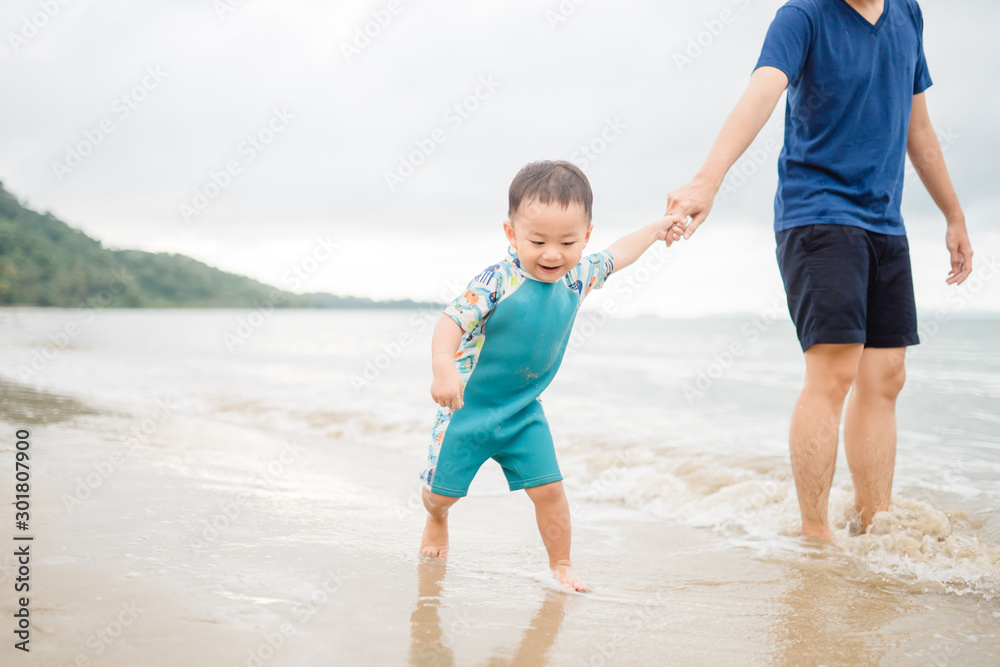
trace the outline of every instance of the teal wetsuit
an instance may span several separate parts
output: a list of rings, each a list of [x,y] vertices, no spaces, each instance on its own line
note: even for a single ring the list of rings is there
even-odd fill
[[[466,387],[462,409],[439,408],[433,429],[427,469],[420,475],[426,487],[435,494],[454,497],[466,496],[472,479],[486,459],[493,458],[501,465],[511,490],[529,488],[561,480],[550,432],[538,396],[551,382],[563,358],[578,308],[589,291],[601,287],[613,269],[612,257],[607,251],[587,256],[561,280],[549,284],[534,279],[524,272],[515,256],[490,267],[472,280],[466,292],[444,310],[466,332],[454,361]]]

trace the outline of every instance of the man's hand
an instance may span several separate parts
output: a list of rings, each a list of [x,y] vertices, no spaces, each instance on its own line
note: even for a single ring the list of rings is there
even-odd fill
[[[718,187],[703,178],[696,177],[692,181],[674,190],[668,196],[667,215],[674,215],[684,220],[691,218],[684,229],[683,239],[689,239],[698,227],[707,217],[712,208]],[[666,244],[670,245],[671,241],[668,239]]]
[[[711,211],[716,193],[720,189],[727,172],[750,145],[767,121],[788,84],[787,75],[780,69],[769,66],[763,66],[756,69],[751,76],[749,84],[724,124],[706,160],[692,181],[668,194],[667,213],[690,219],[685,229],[684,238],[689,239]]]
[[[951,260],[951,269],[946,280],[947,284],[961,284],[970,274],[972,270],[972,259],[973,253],[964,221],[948,224],[946,234],[946,244]]]
[[[462,408],[464,404],[464,385],[456,368],[451,365],[450,370],[447,368],[435,371],[431,387],[431,397],[438,405],[456,410]]]
[[[939,141],[929,115],[925,92],[913,96],[907,147],[911,162],[935,203],[945,216],[946,224],[946,246],[950,255],[951,269],[946,280],[947,284],[961,284],[972,271],[972,250],[963,213],[944,160]]]

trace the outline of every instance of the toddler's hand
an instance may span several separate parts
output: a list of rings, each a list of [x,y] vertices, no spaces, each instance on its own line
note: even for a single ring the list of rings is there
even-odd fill
[[[435,373],[431,388],[431,397],[438,405],[456,410],[460,409],[464,403],[464,386],[457,370],[453,368],[449,371]]]
[[[685,229],[685,219],[678,215],[674,214],[669,214],[657,221],[658,228],[657,239],[667,242],[668,246],[674,241],[679,240],[683,236]]]

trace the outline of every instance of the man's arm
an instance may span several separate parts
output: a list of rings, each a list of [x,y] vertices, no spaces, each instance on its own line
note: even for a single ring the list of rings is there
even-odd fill
[[[670,242],[678,238],[683,232],[683,220],[680,216],[668,215],[639,229],[615,241],[607,250],[613,257],[613,273],[632,264],[656,241],[663,240]]]
[[[727,172],[749,146],[767,121],[788,84],[788,79],[784,72],[774,67],[764,66],[755,70],[746,89],[722,127],[704,164],[692,180],[669,194],[667,212],[685,218],[689,215],[692,219],[685,229],[684,239],[689,238],[708,215]]]
[[[961,284],[971,272],[973,254],[966,227],[965,218],[946,166],[938,139],[930,119],[924,93],[914,95],[909,129],[907,149],[910,159],[926,189],[946,219],[946,244],[951,260],[951,270],[947,278],[947,284]]]

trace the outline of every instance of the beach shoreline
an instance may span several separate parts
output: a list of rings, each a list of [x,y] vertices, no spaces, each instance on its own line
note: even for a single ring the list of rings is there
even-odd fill
[[[163,420],[143,442],[127,439],[156,406],[131,414],[126,409],[108,410],[55,396],[39,409],[39,394],[6,386],[3,420],[7,432],[24,426],[26,401],[37,406],[32,432],[34,506],[30,655],[15,651],[9,641],[0,652],[5,664],[177,665],[474,664],[923,664],[961,648],[962,664],[989,664],[998,643],[958,644],[962,633],[996,638],[1000,605],[983,602],[995,611],[976,614],[969,598],[939,594],[914,595],[886,581],[881,587],[856,572],[842,552],[805,545],[800,559],[762,558],[748,550],[730,547],[715,533],[597,505],[583,505],[574,524],[574,559],[593,591],[584,595],[560,593],[548,580],[529,502],[522,494],[474,493],[453,510],[452,555],[447,563],[416,557],[423,512],[414,502],[414,474],[400,467],[386,471],[356,443],[309,438],[294,440],[237,425],[175,414]],[[0,612],[11,619],[14,600],[6,581]],[[111,464],[114,470],[86,493],[88,487]],[[0,452],[8,469],[13,451]],[[11,560],[2,564],[9,580]]]

